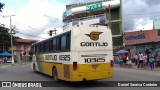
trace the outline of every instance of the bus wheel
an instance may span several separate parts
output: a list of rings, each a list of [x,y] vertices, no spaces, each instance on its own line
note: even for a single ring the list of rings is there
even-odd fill
[[[57,69],[55,67],[52,71],[52,74],[54,81],[59,81],[58,76]]]

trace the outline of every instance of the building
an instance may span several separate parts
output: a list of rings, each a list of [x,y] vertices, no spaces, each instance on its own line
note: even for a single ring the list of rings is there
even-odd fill
[[[23,39],[17,39],[15,44],[13,46],[14,55],[16,55],[16,59],[17,61],[21,60],[24,61],[24,55],[25,57],[26,62],[28,60],[31,47],[31,43],[32,44],[39,41],[36,40],[24,39]]]
[[[130,52],[134,54],[136,53],[143,52],[147,49],[154,50],[157,48],[160,48],[160,36],[159,32],[158,34],[159,30],[154,29],[152,30],[143,30],[131,32],[127,32],[123,34],[123,41],[125,45],[126,50],[127,49],[130,49]]]
[[[64,24],[63,29],[65,30],[69,27],[79,24],[90,24],[94,25],[96,24],[101,25],[110,26],[110,27],[112,31],[113,41],[113,45],[115,46],[124,44],[123,43],[123,39],[122,35],[123,31],[122,11],[122,5],[121,0],[98,0],[94,2],[83,3],[79,3],[75,4],[66,5],[66,10],[63,14],[63,20]]]

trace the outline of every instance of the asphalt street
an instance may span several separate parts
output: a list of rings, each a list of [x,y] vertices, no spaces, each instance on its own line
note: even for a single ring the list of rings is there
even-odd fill
[[[106,84],[106,80],[107,81],[160,81],[160,72],[158,71],[139,70],[135,69],[121,68],[116,68],[118,67],[114,68],[114,77],[109,79],[100,80],[96,81],[82,82],[74,83],[66,82],[62,81],[57,83],[62,86],[60,87],[49,87],[43,88],[45,87],[39,88],[12,88],[6,87],[8,88],[1,87],[0,90],[76,90],[74,89],[83,90],[100,90],[98,89],[104,90],[108,90],[106,89],[113,90],[149,90],[159,90],[160,88],[158,87],[108,87],[109,84]],[[0,68],[0,81],[53,81],[52,77],[50,77],[46,75],[39,73],[34,72],[31,68],[31,66],[28,62],[27,64],[19,65],[8,65],[1,67]],[[81,85],[81,87],[78,86]],[[108,83],[110,82],[107,82]]]

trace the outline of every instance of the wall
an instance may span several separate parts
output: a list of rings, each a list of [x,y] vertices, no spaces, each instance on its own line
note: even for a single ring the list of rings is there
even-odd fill
[[[160,40],[160,36],[158,36],[158,34],[157,30],[145,30],[141,32],[140,31],[130,32],[128,32],[124,33],[123,37],[123,41],[125,44],[126,45],[134,45],[143,43],[154,42],[158,42]]]

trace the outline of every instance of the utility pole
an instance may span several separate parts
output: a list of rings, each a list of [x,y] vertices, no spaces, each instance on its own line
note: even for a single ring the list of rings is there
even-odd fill
[[[12,64],[14,64],[14,59],[13,46],[13,36],[12,38],[13,31],[11,21],[11,17],[16,15],[0,15],[1,16],[4,18],[6,17],[4,16],[9,16],[10,20],[10,29],[11,41],[11,47],[12,59]]]
[[[13,36],[12,38],[13,31],[11,21],[11,17],[16,15],[10,15],[10,29],[11,41],[11,46],[12,58],[12,64],[14,64],[14,59],[13,46]]]
[[[110,4],[108,5],[109,13],[109,26],[111,30],[111,11]]]

